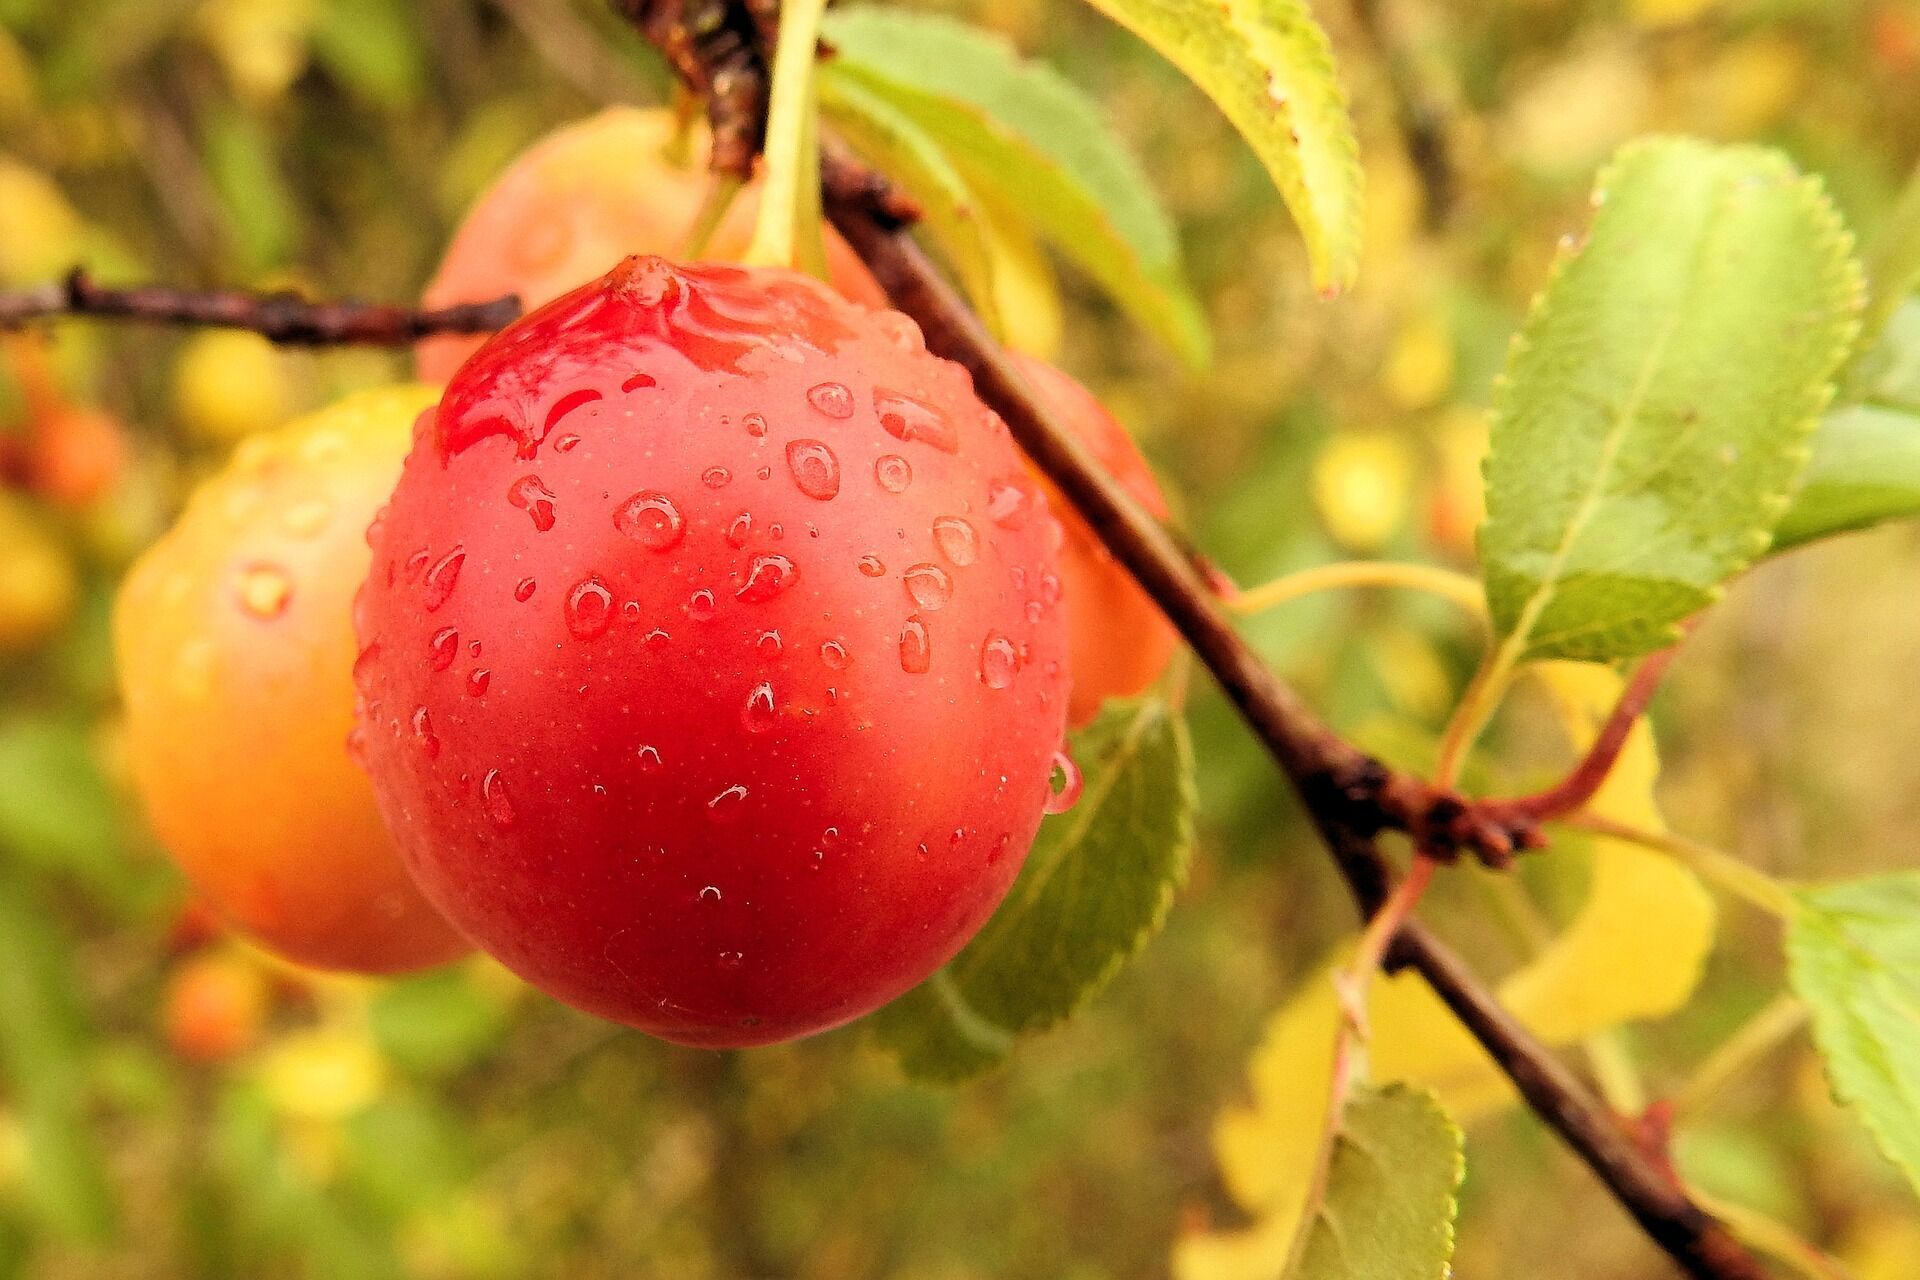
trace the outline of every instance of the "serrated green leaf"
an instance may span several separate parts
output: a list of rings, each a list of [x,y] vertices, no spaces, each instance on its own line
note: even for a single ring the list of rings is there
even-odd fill
[[[993,281],[992,246],[981,201],[935,140],[913,118],[855,76],[827,74],[824,68],[818,82],[820,105],[828,121],[861,153],[885,172],[920,203],[927,228],[957,274],[960,285],[991,330],[1000,336],[1002,328]]]
[[[1068,1017],[1099,989],[1159,926],[1186,871],[1192,839],[1193,782],[1191,753],[1183,723],[1162,701],[1110,700],[1097,721],[1074,738],[1073,754],[1084,774],[1084,792],[1074,808],[1045,822],[1020,876],[996,915],[944,970],[875,1017],[876,1032],[915,1077],[952,1080],[976,1073],[1004,1059],[1019,1034],[1041,1031]]]
[[[1595,186],[1596,214],[1584,243],[1565,249],[1513,348],[1496,397],[1486,472],[1488,516],[1479,541],[1489,604],[1505,649],[1519,656],[1606,660],[1650,652],[1674,641],[1677,624],[1716,598],[1723,582],[1763,551],[1806,462],[1806,440],[1855,331],[1862,285],[1847,233],[1821,187],[1770,150],[1662,137],[1625,147]]]
[[[1813,1032],[1836,1096],[1858,1114],[1881,1148],[1920,1190],[1920,873],[1903,873],[1802,889],[1797,893],[1787,938],[1790,985],[1811,1010]]]
[[[1121,307],[1193,365],[1206,362],[1209,345],[1204,316],[1184,276],[1177,236],[1145,176],[1086,96],[1044,64],[1024,60],[1007,41],[947,19],[870,7],[830,13],[825,30],[839,55],[823,70],[822,85],[857,83],[917,125],[970,187],[994,207],[1018,215],[1109,292]]]
[[[1087,0],[1090,4],[1146,41],[1182,71],[1210,97],[1253,147],[1279,188],[1305,240],[1316,285],[1330,294],[1350,286],[1357,272],[1362,232],[1362,180],[1356,137],[1328,39],[1303,0]]]
[[[1359,1088],[1346,1103],[1331,1155],[1324,1196],[1314,1211],[1297,1265],[1289,1273],[1289,1280],[1445,1280],[1450,1274],[1457,1190],[1464,1172],[1463,1135],[1431,1093],[1405,1085]]]
[[[1828,415],[1817,430],[1804,482],[1775,533],[1772,554],[1790,550],[1820,538],[1920,514],[1920,417],[1902,411],[1857,405]]]

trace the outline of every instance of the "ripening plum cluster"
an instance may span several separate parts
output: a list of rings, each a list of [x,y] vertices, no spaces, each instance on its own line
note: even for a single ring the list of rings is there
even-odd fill
[[[846,1022],[901,994],[947,961],[982,925],[1014,882],[1044,814],[1072,801],[1065,735],[1110,696],[1140,691],[1165,667],[1174,637],[1144,596],[1032,469],[959,367],[933,355],[843,242],[831,242],[831,285],[791,272],[729,264],[744,249],[752,191],[698,263],[672,261],[705,195],[705,176],[666,162],[667,115],[619,108],[552,135],[517,160],[469,214],[425,296],[429,304],[518,292],[535,310],[488,341],[434,338],[416,353],[421,384],[365,392],[242,446],[126,579],[114,617],[132,768],[155,829],[207,901],[238,931],[299,964],[372,973],[406,971],[482,947],[532,984],[573,1005],[679,1043],[729,1047],[794,1038]],[[1078,383],[1035,358],[1019,358],[1029,379],[1143,504],[1163,513],[1161,494],[1128,436]]]

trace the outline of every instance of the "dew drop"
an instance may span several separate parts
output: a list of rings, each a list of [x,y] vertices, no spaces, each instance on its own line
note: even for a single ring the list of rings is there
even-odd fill
[[[852,417],[855,411],[855,402],[851,391],[843,384],[836,382],[826,382],[813,386],[807,393],[807,398],[815,409],[829,418],[844,420]]]
[[[1083,776],[1078,766],[1064,750],[1054,752],[1050,767],[1048,797],[1044,807],[1044,812],[1051,815],[1066,812],[1076,804],[1082,793],[1084,782]],[[1058,785],[1054,784],[1054,778],[1058,778]]]
[[[758,438],[766,437],[768,431],[768,424],[766,418],[758,413],[747,413],[743,419],[743,424],[749,435]]]
[[[577,434],[569,432],[558,436],[554,441],[553,450],[560,455],[570,452],[577,447],[582,438]]]
[[[779,632],[775,630],[766,630],[759,634],[755,642],[759,655],[764,659],[770,660],[780,654],[783,648],[783,642]]]
[[[411,726],[417,744],[428,759],[437,759],[441,751],[441,742],[432,727],[428,708],[423,705],[416,709],[411,719]]]
[[[666,631],[656,627],[648,632],[642,639],[643,646],[648,649],[657,651],[663,649],[671,640],[670,634]]]
[[[891,453],[882,455],[875,461],[875,478],[880,487],[888,492],[897,494],[905,491],[913,481],[911,463],[903,456]]]
[[[483,668],[475,668],[469,672],[466,683],[467,692],[471,696],[478,697],[484,695],[489,687],[490,679],[490,670]]]
[[[988,866],[996,865],[1005,855],[1011,843],[1011,833],[1003,832],[997,838],[988,853],[986,861]]]
[[[506,830],[512,827],[517,815],[504,779],[499,769],[491,769],[483,776],[481,789],[484,808],[489,820],[497,829]]]
[[[685,522],[677,506],[664,494],[652,491],[643,491],[633,495],[615,509],[612,518],[615,529],[654,551],[664,552],[678,545],[685,537]]]
[[[1043,574],[1040,580],[1039,587],[1041,601],[1046,607],[1050,608],[1059,603],[1062,592],[1061,582],[1057,575],[1050,573]]]
[[[424,584],[423,606],[429,612],[437,610],[447,602],[456,586],[466,555],[463,546],[458,545],[433,564],[426,574]]]
[[[569,593],[565,607],[566,623],[572,635],[581,640],[594,639],[604,634],[611,624],[613,616],[613,595],[598,575],[591,575],[576,584]]]
[[[954,424],[944,411],[929,403],[901,393],[876,388],[873,394],[874,406],[884,430],[901,441],[924,443],[944,453],[955,455],[958,451],[958,436]]]
[[[716,823],[726,824],[737,821],[741,814],[748,792],[744,784],[735,784],[722,791],[710,800],[707,805],[709,818]],[[714,890],[714,898],[718,898],[718,890]]]
[[[601,392],[591,388],[580,388],[563,396],[553,404],[546,416],[542,433],[542,438],[551,433],[557,424],[564,418],[578,409],[602,399]]]
[[[297,538],[309,538],[315,536],[323,530],[331,518],[333,511],[332,505],[324,498],[312,498],[294,503],[284,511],[281,518],[282,526],[288,533]],[[376,515],[376,522],[382,517]]]
[[[886,571],[884,563],[877,556],[869,555],[862,556],[858,562],[858,569],[865,576],[876,578],[884,575]]]
[[[238,602],[247,613],[260,620],[270,620],[284,614],[291,600],[293,585],[285,570],[274,564],[254,563],[241,570],[236,590]]]
[[[979,674],[982,683],[993,689],[1005,689],[1011,685],[1019,665],[1019,654],[1012,642],[1003,634],[992,631],[982,645]]]
[[[473,639],[468,646],[469,657],[477,658],[481,656],[483,649],[482,641],[478,639]]]
[[[368,643],[357,655],[351,673],[355,682],[362,682],[369,677],[373,664],[377,662],[383,647],[377,640]]]
[[[622,616],[628,625],[636,625],[640,620],[642,611],[639,602],[635,600],[629,600],[622,607]]]
[[[788,588],[798,577],[797,569],[787,557],[777,554],[763,554],[752,557],[744,584],[735,593],[735,598],[747,603],[759,603],[772,599]]]
[[[743,966],[745,959],[744,952],[736,950],[721,950],[718,955],[718,963],[721,968],[728,970],[738,970]]]
[[[719,902],[722,898],[721,890],[717,886],[709,885],[702,888],[697,895],[702,902]]]
[[[723,466],[716,465],[708,468],[703,472],[701,478],[703,483],[709,488],[716,489],[722,488],[731,481],[732,475],[729,469]]]
[[[976,562],[978,555],[977,538],[973,527],[964,517],[944,516],[935,519],[932,526],[934,541],[941,554],[956,567],[966,567]]]
[[[452,663],[457,655],[459,638],[457,630],[452,627],[443,627],[432,634],[428,644],[430,664],[434,671],[446,670]]]
[[[909,567],[903,574],[903,582],[910,596],[919,607],[928,611],[936,611],[948,603],[952,595],[952,580],[946,572],[933,563],[921,563]]]
[[[641,771],[647,773],[656,773],[662,768],[663,762],[658,748],[651,745],[644,745],[639,748],[637,753],[638,765]]]
[[[774,692],[770,682],[762,682],[751,691],[742,712],[742,724],[750,733],[763,733],[776,725],[776,713]]]
[[[906,619],[900,638],[900,658],[902,669],[909,674],[921,674],[927,672],[930,666],[930,637],[926,625],[917,614]]]
[[[830,639],[823,642],[820,647],[820,657],[824,665],[833,670],[844,670],[851,662],[850,655],[842,642],[837,639]]]
[[[412,553],[404,563],[403,570],[405,577],[408,581],[417,580],[425,570],[430,558],[430,553],[428,549],[423,547]]]
[[[825,443],[814,439],[799,439],[789,442],[786,448],[787,464],[799,489],[809,497],[819,500],[830,500],[838,494],[840,486],[840,469],[837,457]]]
[[[729,545],[737,549],[743,547],[750,536],[752,525],[751,513],[742,512],[731,523],[725,536]]]
[[[542,532],[550,530],[555,522],[555,495],[544,484],[537,475],[527,474],[513,481],[508,490],[508,500],[512,506],[527,511],[536,530]]]
[[[714,616],[716,608],[714,593],[708,589],[703,588],[694,592],[685,607],[687,614],[696,621],[708,621]]]
[[[1000,527],[1017,528],[1025,521],[1029,504],[1028,494],[1022,485],[1010,479],[1001,478],[989,481],[986,508],[988,518]]]
[[[524,603],[534,594],[536,587],[535,580],[531,577],[526,577],[518,582],[513,593],[516,601]]]
[[[621,385],[621,391],[629,394],[642,389],[657,387],[657,380],[652,376],[644,372],[637,372],[623,381]]]

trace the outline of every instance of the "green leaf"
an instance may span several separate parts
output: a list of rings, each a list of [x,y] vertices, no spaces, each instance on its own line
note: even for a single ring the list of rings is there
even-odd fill
[[[1920,1190],[1920,873],[1902,873],[1799,890],[1787,937],[1790,985],[1811,1009],[1813,1036],[1823,1056],[1834,1094],[1857,1113],[1881,1148]]]
[[[1723,582],[1763,551],[1807,460],[1806,442],[1856,328],[1862,285],[1849,237],[1820,185],[1773,151],[1665,137],[1625,147],[1597,184],[1591,233],[1565,249],[1512,350],[1496,396],[1487,474],[1488,516],[1479,541],[1490,607],[1506,651],[1518,656],[1604,660],[1646,653],[1672,643],[1678,623],[1715,599]]]
[[[1772,553],[1790,550],[1816,539],[1920,514],[1920,415],[1869,406],[1856,406],[1827,415],[1817,431],[1805,480],[1776,532]]]
[[[118,889],[128,870],[121,854],[121,831],[115,799],[99,770],[88,736],[79,726],[61,720],[21,716],[0,723],[0,850],[25,864],[78,875],[92,887],[109,894]]]
[[[1362,178],[1354,129],[1329,42],[1304,0],[1087,0],[1092,5],[1139,36],[1179,68],[1209,96],[1250,143],[1276,183],[1305,239],[1316,285],[1332,294],[1350,286],[1357,272],[1362,230],[1361,207]]]
[[[500,1000],[480,988],[465,969],[450,968],[392,983],[374,999],[368,1010],[371,1033],[382,1050],[407,1069],[428,1075],[443,1075],[472,1065],[497,1044],[505,1032],[509,1014]]]
[[[1309,1223],[1297,1264],[1289,1273],[1290,1280],[1445,1280],[1450,1274],[1457,1190],[1464,1172],[1463,1135],[1431,1093],[1405,1085],[1358,1088],[1345,1105],[1331,1155],[1324,1194]]]
[[[1192,841],[1193,765],[1184,726],[1163,701],[1109,700],[1098,720],[1075,738],[1072,751],[1084,775],[1084,791],[1075,808],[1047,820],[1009,896],[989,923],[945,969],[876,1016],[876,1031],[915,1077],[954,1080],[979,1072],[1005,1058],[1019,1034],[1041,1031],[1068,1017],[1098,990],[1159,926],[1186,871]]]
[[[1087,96],[1044,64],[1023,60],[1008,42],[951,20],[869,7],[831,13],[824,30],[839,54],[821,73],[823,98],[856,85],[912,122],[963,182],[996,208],[1017,215],[1099,283],[1136,321],[1155,333],[1191,364],[1204,364],[1210,348],[1203,313],[1185,279],[1176,232],[1142,171]],[[939,188],[914,194],[932,211],[951,194]]]

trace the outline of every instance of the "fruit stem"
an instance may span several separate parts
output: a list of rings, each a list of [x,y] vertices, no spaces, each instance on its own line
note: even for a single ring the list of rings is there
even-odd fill
[[[1405,588],[1449,600],[1484,623],[1486,616],[1484,593],[1478,579],[1438,566],[1386,561],[1346,561],[1317,566],[1290,573],[1227,598],[1226,605],[1235,613],[1250,615],[1318,592],[1349,588]]]
[[[800,268],[825,277],[825,261],[821,230],[820,181],[814,71],[816,66],[820,22],[827,0],[789,0],[781,6],[772,73],[765,142],[765,185],[753,239],[743,260],[752,265]]]
[[[1671,857],[1711,883],[1764,912],[1784,920],[1796,909],[1792,892],[1785,883],[1712,846],[1677,835],[1643,829],[1584,811],[1558,820],[1564,825],[1626,842]]]
[[[715,173],[712,178],[708,191],[684,242],[680,248],[679,256],[686,260],[698,260],[705,256],[713,237],[731,209],[744,184],[738,176],[724,173]]]
[[[1676,1118],[1698,1113],[1719,1100],[1732,1079],[1778,1047],[1805,1025],[1810,1010],[1794,993],[1781,991],[1708,1055],[1670,1102]]]

